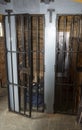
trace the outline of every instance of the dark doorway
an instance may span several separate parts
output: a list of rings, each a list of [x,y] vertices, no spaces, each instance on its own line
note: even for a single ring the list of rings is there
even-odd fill
[[[82,16],[80,15],[58,15],[57,20],[57,38],[56,61],[56,75],[55,82],[56,80],[55,87],[55,112],[59,112],[63,113],[74,114],[77,112],[78,106],[80,99],[81,95],[82,77]]]

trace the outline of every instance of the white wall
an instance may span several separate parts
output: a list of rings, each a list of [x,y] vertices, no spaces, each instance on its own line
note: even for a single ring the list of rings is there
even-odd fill
[[[49,4],[40,3],[40,0],[11,0],[11,3],[10,3],[6,5],[1,5],[0,3],[0,13],[5,13],[5,9],[12,9],[16,14],[16,12],[20,12],[35,13],[46,13],[46,9],[49,8],[54,8],[56,13],[82,13],[82,4],[80,3],[75,2],[72,0],[53,0],[55,1],[54,3],[52,2],[48,5]]]
[[[5,0],[1,0],[2,2],[0,2],[0,14],[5,14],[5,9],[13,9],[13,7],[12,3],[4,3],[3,1]],[[11,0],[11,1],[12,1],[13,0]]]

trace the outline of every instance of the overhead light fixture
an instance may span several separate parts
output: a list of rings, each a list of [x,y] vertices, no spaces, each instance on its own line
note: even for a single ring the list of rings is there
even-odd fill
[[[40,1],[46,4],[49,4],[50,2],[54,2],[54,0],[42,0]]]

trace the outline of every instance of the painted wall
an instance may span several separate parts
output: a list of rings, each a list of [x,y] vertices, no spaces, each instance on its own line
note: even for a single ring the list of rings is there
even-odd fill
[[[20,12],[36,13],[38,12],[39,13],[43,12],[44,14],[44,10],[46,13],[46,9],[49,8],[55,8],[55,12],[58,13],[69,13],[67,12],[72,13],[81,13],[82,11],[82,4],[80,3],[74,2],[74,0],[53,0],[55,1],[54,3],[52,2],[49,4],[40,3],[40,0],[11,0],[11,3],[6,5],[1,5],[0,3],[0,12],[2,13],[6,12],[3,10],[8,9],[13,9],[14,12],[18,12],[22,11]]]
[[[5,14],[5,9],[13,9],[13,7],[12,3],[4,3],[4,0],[0,0],[0,14]]]

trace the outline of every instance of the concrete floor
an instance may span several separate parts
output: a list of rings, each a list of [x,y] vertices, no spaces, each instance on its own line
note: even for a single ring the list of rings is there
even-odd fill
[[[82,130],[82,127],[76,123],[76,116],[63,115],[59,114],[48,114],[36,113],[38,114],[34,113],[32,114],[32,118],[30,119],[17,114],[12,113],[8,111],[7,106],[7,94],[5,90],[3,90],[1,94],[0,92],[0,130]]]

